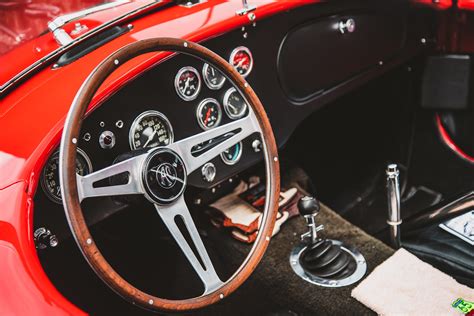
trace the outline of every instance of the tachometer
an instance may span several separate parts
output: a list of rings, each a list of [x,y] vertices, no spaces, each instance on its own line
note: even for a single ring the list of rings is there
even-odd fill
[[[196,115],[198,123],[204,130],[210,129],[219,125],[222,116],[222,112],[221,107],[217,100],[211,98],[207,98],[200,103],[197,108]]]
[[[175,78],[175,88],[177,93],[183,100],[188,101],[194,100],[198,96],[201,86],[201,80],[200,76],[198,72],[195,68],[187,66],[189,67],[184,67],[179,70]]]
[[[206,84],[209,88],[213,90],[217,90],[221,88],[224,84],[226,79],[222,73],[213,67],[206,63],[203,67],[202,74],[203,72],[203,77]]]
[[[235,88],[231,88],[225,92],[223,101],[224,103],[224,108],[227,115],[232,119],[238,119],[244,116],[247,110],[247,104],[244,99],[240,94]]]
[[[42,171],[41,184],[43,190],[48,198],[52,201],[61,205],[62,201],[61,190],[59,178],[59,151],[56,151],[49,159],[46,164]],[[78,148],[77,147],[76,166],[76,173],[82,176],[89,174],[93,171],[91,162],[89,158],[85,152]]]
[[[225,151],[221,153],[221,158],[224,163],[228,165],[233,165],[237,163],[240,159],[242,154],[242,142],[239,142]]]
[[[249,49],[243,46],[242,46],[235,48],[232,52],[230,56],[229,63],[244,77],[245,77],[251,72],[253,65],[253,58],[251,53]]]
[[[132,150],[143,148],[162,146],[171,144],[173,142],[174,134],[170,123],[166,116],[157,111],[151,110],[140,114],[133,122],[129,132],[129,143]]]

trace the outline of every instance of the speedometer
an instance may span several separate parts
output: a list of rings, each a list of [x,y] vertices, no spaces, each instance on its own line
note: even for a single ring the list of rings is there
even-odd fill
[[[144,148],[149,148],[168,145],[172,143],[174,137],[172,128],[170,123],[166,116],[157,111],[151,110],[140,114],[133,122],[129,132],[129,140],[130,148],[133,150]]]
[[[43,170],[41,180],[41,185],[43,190],[49,199],[54,202],[60,204],[62,203],[61,189],[60,185],[59,176],[59,151],[56,151],[49,159],[46,164]],[[83,150],[77,148],[76,165],[76,173],[82,176],[86,175],[92,172],[92,166],[91,162],[89,158]]]

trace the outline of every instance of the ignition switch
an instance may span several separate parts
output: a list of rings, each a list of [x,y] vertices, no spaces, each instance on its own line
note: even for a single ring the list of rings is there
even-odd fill
[[[57,239],[56,235],[52,234],[51,231],[46,228],[42,227],[37,229],[36,229],[34,233],[34,241],[37,249],[41,249],[41,250],[45,249],[49,247],[53,248],[57,246],[59,243],[58,239]]]

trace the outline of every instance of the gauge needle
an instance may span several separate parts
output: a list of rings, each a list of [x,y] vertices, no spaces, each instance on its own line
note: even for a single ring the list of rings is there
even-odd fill
[[[237,112],[238,110],[238,108],[230,103],[230,102],[227,103],[229,106],[230,107],[235,111]]]
[[[149,135],[147,140],[143,146],[144,147],[146,147],[153,139],[157,132],[157,126],[156,124],[153,128],[153,132]]]
[[[189,86],[189,82],[191,78],[188,77],[186,80],[184,90],[185,92]]]
[[[207,125],[209,119],[211,114],[211,108],[209,108],[206,114],[205,121],[204,119],[204,124]]]
[[[243,63],[247,60],[247,58],[243,58],[238,62],[237,66],[238,68],[242,67]]]

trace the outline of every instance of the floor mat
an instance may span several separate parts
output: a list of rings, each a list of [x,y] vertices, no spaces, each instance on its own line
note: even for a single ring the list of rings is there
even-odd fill
[[[304,220],[298,217],[288,222],[279,234],[272,238],[270,245],[259,267],[244,285],[243,289],[239,289],[234,295],[238,295],[247,287],[258,289],[257,300],[265,303],[272,302],[275,306],[286,307],[301,315],[332,315],[347,314],[348,310],[352,314],[374,314],[370,310],[349,295],[356,285],[334,289],[320,287],[306,282],[298,277],[293,271],[289,263],[289,256],[292,249],[299,241],[301,233],[306,231]],[[323,206],[318,216],[319,223],[324,224],[325,228],[321,233],[322,237],[341,240],[356,247],[364,256],[367,262],[369,274],[377,266],[393,254],[393,250],[378,240],[372,237],[348,222],[327,207]],[[216,229],[209,232],[209,238],[221,240],[218,244],[223,247],[220,251],[232,253],[233,260],[241,262],[249,250],[251,246],[235,241],[222,232]],[[247,305],[239,312],[235,309],[235,314],[254,315],[252,306]],[[204,315],[210,312],[217,312],[220,307],[215,306],[200,312]]]
[[[456,310],[450,305],[459,298],[474,302],[474,290],[458,283],[451,277],[432,267],[404,249],[400,249],[395,254],[382,264],[365,280],[353,290],[352,295],[377,313],[384,315],[417,315],[421,313],[427,315],[444,315],[457,314]]]

